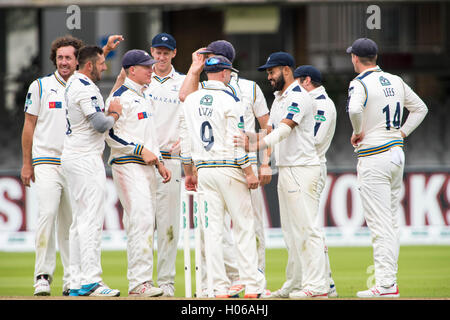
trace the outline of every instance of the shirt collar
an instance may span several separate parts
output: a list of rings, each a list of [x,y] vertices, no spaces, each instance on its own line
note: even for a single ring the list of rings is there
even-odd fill
[[[157,81],[161,82],[168,78],[172,78],[173,79],[175,75],[175,70],[172,64],[171,69],[171,70],[168,75],[164,76],[166,77],[161,77],[156,74],[154,70],[155,66],[153,64],[153,73],[152,78],[156,79]]]
[[[124,82],[124,86],[125,86],[138,94],[138,95],[143,96],[143,91],[145,88],[145,86],[137,83],[127,77],[126,77]]]
[[[276,99],[280,99],[286,97],[296,86],[300,86],[298,82],[295,79],[281,95],[281,92],[279,91],[274,92],[274,95]]]
[[[381,69],[377,64],[375,67],[369,68],[360,73],[357,77],[359,77],[367,73],[367,72],[380,71],[381,71]]]
[[[204,88],[211,89],[225,89],[227,88],[225,84],[223,82],[215,80],[210,80],[202,82]]]
[[[66,82],[62,77],[57,70],[54,73],[55,77],[59,83],[65,87],[66,86]]]
[[[320,86],[308,92],[309,93],[311,97],[316,98],[320,96],[321,95],[327,94],[326,93],[325,88],[322,86]]]

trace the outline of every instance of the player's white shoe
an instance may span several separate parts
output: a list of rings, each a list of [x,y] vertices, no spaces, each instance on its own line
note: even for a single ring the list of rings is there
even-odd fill
[[[49,281],[43,276],[39,276],[37,280],[35,286],[34,284],[35,289],[34,294],[36,296],[50,296],[50,294],[51,290]]]
[[[160,285],[160,289],[162,289],[163,291],[162,297],[174,297],[174,290],[175,292],[174,285],[172,284],[164,284]]]
[[[152,286],[150,282],[145,282],[139,285],[129,292],[129,296],[138,297],[157,297],[163,295],[164,291],[160,288]]]
[[[289,293],[286,291],[282,289],[279,289],[275,291],[270,293],[268,296],[264,296],[263,298],[289,298]]]
[[[294,299],[299,299],[314,298],[318,298],[327,299],[328,297],[328,293],[322,293],[314,292],[309,290],[303,289],[305,290],[301,290],[292,292],[289,294],[289,298]]]
[[[231,286],[229,290],[229,295],[232,297],[237,296],[242,292],[245,290],[245,286],[241,284],[238,284]]]
[[[338,297],[337,289],[336,288],[335,284],[331,284],[328,292],[328,296],[329,298],[333,298]]]
[[[357,297],[362,298],[395,298],[400,297],[399,290],[398,286],[395,284],[390,287],[375,286],[367,290],[357,292]]]
[[[78,290],[78,295],[81,296],[88,296],[109,297],[116,297],[120,296],[120,291],[116,289],[112,289],[100,282],[101,283],[93,283],[86,285],[82,285],[81,289]]]

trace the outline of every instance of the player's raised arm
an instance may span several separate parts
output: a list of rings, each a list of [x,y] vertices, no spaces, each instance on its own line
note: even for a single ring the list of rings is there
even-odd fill
[[[206,59],[204,54],[198,53],[206,48],[201,48],[197,50],[192,54],[192,63],[184,81],[180,89],[179,93],[179,97],[180,101],[184,102],[187,96],[198,89],[200,79],[200,75],[203,69],[204,64]]]

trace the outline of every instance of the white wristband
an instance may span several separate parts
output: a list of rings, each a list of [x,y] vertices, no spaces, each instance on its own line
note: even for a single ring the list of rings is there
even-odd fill
[[[268,148],[271,148],[276,144],[288,137],[292,129],[290,126],[282,122],[279,126],[268,135],[263,138],[263,139],[265,143]]]

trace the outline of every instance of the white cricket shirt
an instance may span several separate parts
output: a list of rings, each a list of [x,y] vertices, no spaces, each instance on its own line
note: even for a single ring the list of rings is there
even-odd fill
[[[160,150],[164,159],[180,159],[178,155],[171,155],[169,151],[174,143],[178,141],[180,136],[179,129],[179,118],[182,111],[181,107],[182,103],[179,99],[179,91],[186,76],[176,71],[172,65],[172,70],[167,76],[162,78],[153,73],[151,80],[151,82],[145,92],[145,94],[151,98],[152,102],[153,114]]]
[[[225,84],[219,81],[210,80],[205,82],[205,88],[196,91],[187,96],[183,106],[183,113],[181,125],[181,152],[183,163],[189,163],[193,161],[197,168],[210,167],[225,167],[244,168],[250,165],[247,154],[243,148],[234,146],[234,136],[240,134],[239,126],[242,108],[240,104],[240,100],[230,92]]]
[[[313,100],[315,116],[314,117],[315,121],[314,132],[316,150],[321,163],[326,163],[326,153],[330,145],[334,135],[336,124],[336,118],[337,114],[334,102],[328,96],[324,87],[320,86],[308,92]]]
[[[141,154],[144,147],[154,153],[161,161],[161,157],[152,108],[152,101],[149,96],[143,93],[144,86],[138,84],[127,77],[123,85],[116,90],[106,101],[106,108],[107,110],[112,99],[119,99],[122,106],[122,114],[106,135],[106,141],[112,150],[108,162],[110,164],[116,164],[137,163],[145,165],[145,163],[142,159]]]
[[[292,130],[288,137],[275,145],[273,151],[277,166],[293,166],[316,165],[320,164],[315,147],[314,130],[315,121],[314,120],[314,109],[312,99],[305,89],[301,88],[296,80],[282,93],[278,91],[274,93],[275,97],[270,111],[269,126],[271,124],[275,130],[283,119],[289,119],[298,124]]]
[[[376,67],[368,69],[363,72],[350,82],[348,104],[348,110],[351,122],[355,133],[364,133],[364,137],[360,144],[354,148],[359,157],[368,156],[386,151],[393,147],[399,146],[403,147],[403,141],[400,130],[409,135],[421,122],[425,116],[428,110],[425,104],[403,80],[399,77],[383,71],[377,65]],[[406,107],[410,113],[402,127],[401,123],[404,107]]]
[[[76,71],[68,80],[66,88],[65,97],[67,108],[67,123],[68,127],[64,143],[63,156],[67,159],[82,157],[87,154],[95,154],[102,155],[105,144],[105,134],[96,131],[89,121],[88,116],[96,112],[104,112],[104,101],[99,89],[90,78]]]
[[[28,90],[25,103],[25,112],[38,117],[33,137],[32,154],[32,165],[47,164],[54,164],[59,165],[66,131],[66,103],[64,97],[66,83],[57,71],[47,76],[39,78],[32,82]]]

